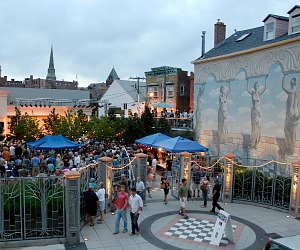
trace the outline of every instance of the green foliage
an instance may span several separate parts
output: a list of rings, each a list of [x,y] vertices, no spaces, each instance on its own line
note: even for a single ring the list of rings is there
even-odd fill
[[[48,134],[57,134],[55,130],[56,130],[56,124],[59,119],[59,114],[56,114],[55,112],[55,108],[53,108],[53,109],[48,116],[44,119],[43,118],[44,126],[44,127]]]
[[[116,136],[116,129],[115,129],[113,120],[110,119],[110,117],[102,117],[99,119],[95,117],[94,116],[90,122],[89,121],[88,127],[88,131],[87,135],[92,138],[94,138],[99,141],[108,142],[110,142],[114,140]]]
[[[28,115],[28,113],[23,114],[22,116],[20,112],[16,107],[16,116],[12,117],[10,122],[9,125],[10,132],[14,135],[17,140],[33,141],[43,136],[41,128],[39,126],[39,122],[36,117]]]

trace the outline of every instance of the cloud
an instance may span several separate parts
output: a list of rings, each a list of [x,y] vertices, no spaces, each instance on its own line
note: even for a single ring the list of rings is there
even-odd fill
[[[236,80],[245,80],[246,79],[245,74],[243,71],[242,73],[240,73],[236,76]]]
[[[216,110],[212,109],[204,109],[202,112],[202,116],[205,117],[209,117],[213,116],[217,117],[218,114]]]
[[[274,109],[275,107],[272,103],[268,103],[261,106],[265,109]]]
[[[240,114],[249,113],[251,112],[251,109],[248,107],[240,107],[238,110],[239,115]]]
[[[212,89],[209,93],[209,97],[210,95],[213,99],[214,98],[218,97],[220,93],[220,89],[218,88],[214,88],[216,89]]]
[[[286,112],[287,111],[283,110],[277,114],[277,117],[281,119],[281,120],[285,120],[285,116]]]
[[[243,91],[242,96],[246,97],[245,96],[251,97],[250,96],[250,95],[247,91]]]
[[[263,123],[264,128],[271,129],[277,127],[277,124],[273,122],[268,122],[264,124]]]
[[[283,92],[280,92],[277,96],[276,94],[276,99],[278,99],[283,102],[285,102],[287,99],[287,94],[286,93],[282,91]]]
[[[276,73],[282,73],[282,70],[280,66],[277,66],[274,71]]]
[[[207,121],[203,121],[203,127],[206,129],[212,129],[212,130],[216,129],[217,125],[217,123],[211,120],[205,120]]]
[[[234,104],[234,101],[232,99],[228,98],[227,100],[227,104],[231,104],[229,105]]]

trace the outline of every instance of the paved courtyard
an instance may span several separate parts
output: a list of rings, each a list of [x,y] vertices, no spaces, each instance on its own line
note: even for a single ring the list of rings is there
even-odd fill
[[[280,237],[289,236],[300,234],[300,221],[290,216],[286,213],[256,206],[232,203],[226,204],[221,204],[225,211],[231,215],[232,222],[234,233],[235,243],[228,241],[224,235],[219,247],[211,244],[210,238],[217,215],[209,212],[212,203],[209,200],[207,208],[201,208],[202,199],[197,198],[193,201],[189,201],[187,208],[188,210],[189,219],[185,220],[179,214],[179,208],[178,201],[170,195],[168,204],[163,204],[163,191],[158,188],[158,183],[152,191],[152,198],[147,198],[146,206],[143,209],[139,218],[140,228],[140,235],[129,236],[131,227],[128,215],[128,232],[113,235],[115,220],[115,215],[107,212],[104,224],[96,224],[92,228],[88,224],[83,227],[81,231],[81,242],[80,246],[66,245],[61,244],[17,249],[47,250],[62,249],[88,249],[111,250],[132,250],[139,249],[143,250],[158,249],[204,249],[208,250],[219,249],[262,249],[264,245],[270,236]],[[121,231],[123,225],[121,219]]]

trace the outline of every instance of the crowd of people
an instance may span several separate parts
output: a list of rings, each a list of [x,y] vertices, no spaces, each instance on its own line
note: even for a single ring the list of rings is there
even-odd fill
[[[91,163],[96,163],[99,157],[107,156],[113,158],[113,168],[118,168],[121,162],[126,165],[131,157],[140,152],[148,153],[134,145],[129,147],[119,144],[104,144],[91,140],[84,139],[79,140],[81,146],[78,151],[67,150],[59,151],[46,151],[30,150],[25,143],[18,143],[8,142],[3,144],[0,148],[0,171],[1,177],[59,176],[68,171],[77,170]],[[163,189],[163,201],[167,206],[169,193],[172,188],[172,173],[173,169],[171,157],[166,157],[166,167],[165,171],[157,172],[157,167],[158,159],[156,154],[148,154],[147,164],[146,183],[143,182],[139,176],[135,177],[130,165],[123,169],[122,175],[119,171],[113,171],[118,176],[114,176],[113,185],[113,192],[110,203],[111,212],[116,215],[115,228],[114,234],[120,233],[120,222],[122,217],[124,227],[122,233],[128,232],[127,219],[127,210],[129,206],[132,229],[130,235],[139,235],[138,217],[143,207],[143,201],[146,195],[150,198],[152,198],[151,192],[153,183],[157,181],[160,175],[160,188]],[[208,177],[197,165],[192,167],[191,177],[190,180],[183,178],[179,184],[178,192],[180,208],[180,213],[184,218],[188,218],[186,211],[186,207],[188,198],[200,197],[202,193],[203,201],[201,207],[205,208],[207,205],[207,200],[209,192],[209,182]],[[102,224],[104,221],[104,217],[106,194],[104,183],[96,184],[95,178],[91,178],[87,189],[84,193],[86,208],[85,220],[90,222],[91,227],[95,225],[95,217],[99,211],[100,216],[96,223]],[[212,193],[213,206],[210,211],[214,213],[216,208],[223,209],[218,203],[221,190],[221,186],[215,178]]]

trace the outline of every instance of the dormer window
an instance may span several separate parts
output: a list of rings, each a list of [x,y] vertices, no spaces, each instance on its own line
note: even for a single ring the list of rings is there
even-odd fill
[[[265,40],[275,39],[274,38],[274,22],[270,22],[272,23],[267,23],[265,27]]]
[[[292,17],[291,32],[292,34],[300,32],[300,14],[293,16]]]

